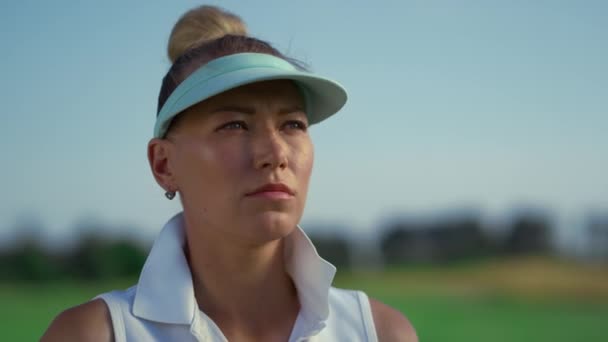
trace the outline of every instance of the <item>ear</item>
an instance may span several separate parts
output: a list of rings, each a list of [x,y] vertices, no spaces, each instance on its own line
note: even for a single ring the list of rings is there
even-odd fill
[[[178,191],[174,174],[172,171],[169,159],[171,152],[171,142],[165,139],[153,138],[148,144],[147,154],[150,167],[156,181],[162,188],[168,191]]]

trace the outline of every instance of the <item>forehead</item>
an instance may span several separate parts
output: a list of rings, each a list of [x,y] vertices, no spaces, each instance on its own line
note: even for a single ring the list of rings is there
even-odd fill
[[[205,100],[193,107],[200,110],[211,109],[218,106],[244,104],[255,106],[284,107],[298,107],[304,109],[304,99],[298,88],[293,81],[287,80],[273,80],[269,81],[263,81],[245,85],[229,90]]]

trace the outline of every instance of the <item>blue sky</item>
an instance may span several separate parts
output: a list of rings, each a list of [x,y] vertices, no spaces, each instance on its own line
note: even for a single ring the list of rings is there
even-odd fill
[[[402,212],[432,212],[461,207],[477,208],[487,213],[498,213],[523,204],[533,204],[562,213],[584,213],[589,209],[608,210],[608,43],[608,2],[601,1],[382,1],[311,1],[212,1],[238,14],[247,22],[252,35],[270,41],[282,51],[309,64],[314,71],[340,81],[349,91],[350,101],[340,113],[311,130],[316,148],[315,168],[304,222],[336,222],[364,232],[389,215]],[[146,158],[146,145],[152,134],[159,83],[169,66],[165,48],[172,25],[185,10],[202,3],[193,1],[25,1],[0,3],[0,39],[3,43],[0,85],[2,129],[0,148],[3,158],[1,183],[4,195],[0,199],[0,229],[10,229],[20,217],[36,214],[53,235],[67,234],[82,218],[95,218],[113,225],[136,225],[153,235],[178,208],[178,202],[168,202],[150,174]]]

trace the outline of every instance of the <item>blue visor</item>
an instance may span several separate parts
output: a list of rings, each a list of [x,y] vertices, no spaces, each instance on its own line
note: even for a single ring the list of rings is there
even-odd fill
[[[154,137],[159,138],[164,137],[172,119],[186,109],[208,98],[234,88],[244,85],[261,81],[284,79],[294,81],[304,94],[309,124],[315,124],[325,119],[340,110],[346,102],[347,96],[346,90],[338,83],[332,80],[299,70],[286,60],[268,54],[252,53],[239,53],[215,59],[201,67],[184,80],[171,94],[158,113],[154,130]]]

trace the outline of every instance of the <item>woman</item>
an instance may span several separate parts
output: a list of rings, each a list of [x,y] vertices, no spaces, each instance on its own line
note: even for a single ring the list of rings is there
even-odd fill
[[[148,157],[153,175],[170,200],[178,193],[184,210],[168,222],[155,242],[136,286],[124,291],[106,293],[89,302],[65,311],[56,318],[44,336],[43,341],[189,341],[303,341],[416,341],[414,330],[402,314],[358,291],[343,290],[330,287],[336,268],[319,257],[310,241],[297,225],[302,215],[313,163],[313,148],[307,127],[337,112],[346,102],[346,94],[342,87],[333,81],[305,72],[267,43],[247,36],[245,26],[237,16],[213,7],[203,6],[187,12],[174,27],[169,44],[169,54],[173,64],[163,81],[159,98],[159,109],[153,137],[148,146]]]

